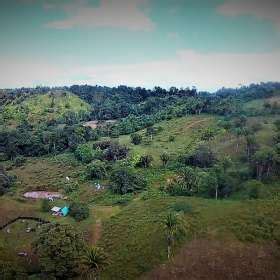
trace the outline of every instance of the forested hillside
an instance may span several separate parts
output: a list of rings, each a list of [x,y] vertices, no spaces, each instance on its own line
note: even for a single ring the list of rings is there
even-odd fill
[[[0,90],[0,210],[1,214],[0,227],[18,216],[30,216],[40,218],[51,223],[39,226],[34,222],[17,222],[0,231],[0,270],[7,279],[33,277],[51,279],[80,279],[85,273],[107,279],[165,279],[177,273],[183,278],[190,274],[190,270],[180,261],[184,255],[187,264],[191,265],[206,279],[218,279],[209,266],[210,258],[218,258],[213,267],[222,274],[237,275],[236,266],[243,277],[236,279],[279,279],[280,272],[278,255],[280,238],[279,202],[280,196],[280,84],[271,82],[233,89],[223,88],[214,93],[200,92],[194,88],[179,89],[175,88],[165,89],[158,87],[150,89],[121,86],[114,88],[84,85],[59,88],[7,89]],[[59,193],[62,197],[52,200],[27,198],[24,193],[42,191]],[[59,217],[51,214],[50,209],[54,206],[68,206],[70,215]],[[268,269],[263,258],[255,260],[253,255],[261,253],[271,261]],[[225,273],[223,258],[234,261],[234,265]],[[250,274],[242,264],[252,257]],[[65,253],[61,258],[57,258],[54,246]],[[209,244],[209,253],[200,244]],[[64,242],[65,235],[69,237],[69,244]],[[25,257],[19,256],[19,252],[27,252]],[[272,266],[275,273],[268,274]],[[209,261],[200,262],[204,258]]]

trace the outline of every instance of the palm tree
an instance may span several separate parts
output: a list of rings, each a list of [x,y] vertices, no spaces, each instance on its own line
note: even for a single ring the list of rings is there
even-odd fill
[[[167,239],[167,255],[168,259],[170,258],[171,254],[171,248],[174,243],[175,237],[179,235],[177,234],[183,234],[184,230],[182,225],[182,221],[180,220],[179,215],[173,212],[169,212],[164,218],[163,222],[166,233]]]
[[[106,255],[105,254],[102,249],[101,249],[97,247],[90,247],[92,248],[88,248],[86,254],[85,254],[83,263],[85,267],[85,268],[82,275],[84,279],[98,279],[99,275],[99,274],[103,269],[106,264],[108,264]]]

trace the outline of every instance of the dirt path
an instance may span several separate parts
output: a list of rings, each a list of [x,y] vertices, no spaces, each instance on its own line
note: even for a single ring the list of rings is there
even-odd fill
[[[101,236],[102,227],[102,223],[100,219],[99,218],[96,222],[94,229],[94,231],[92,239],[92,244],[95,245],[96,245],[96,244],[100,238]]]

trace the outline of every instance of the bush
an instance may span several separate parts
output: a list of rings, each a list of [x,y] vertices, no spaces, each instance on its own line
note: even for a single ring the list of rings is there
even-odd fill
[[[102,140],[104,141],[99,141],[94,143],[93,145],[93,149],[95,149],[100,148],[98,149],[104,150],[111,146],[114,143],[110,140]]]
[[[111,177],[111,188],[114,193],[122,194],[138,192],[146,188],[147,184],[146,180],[140,175],[135,172],[132,168],[128,168],[118,167],[117,168],[113,170]]]
[[[135,134],[131,134],[130,138],[131,136],[131,142],[135,145],[139,145],[142,141],[142,136],[140,134],[134,133]]]
[[[150,155],[142,155],[140,158],[139,162],[138,162],[137,166],[146,168],[150,167],[153,160],[153,157]]]
[[[264,198],[266,194],[265,189],[265,187],[263,183],[259,181],[255,180],[249,180],[251,181],[247,181],[244,185],[244,188],[248,198],[251,199],[257,199]]]
[[[179,202],[177,202],[172,205],[172,209],[177,212],[183,212],[185,214],[194,212],[193,211],[193,209],[191,205],[185,202],[181,201]]]
[[[25,163],[26,159],[25,157],[18,155],[20,156],[18,156],[15,158],[14,158],[13,162],[16,167],[20,167],[21,166]]]
[[[3,168],[0,164],[0,196],[7,192],[9,189],[12,183],[12,180],[10,176],[5,172],[4,167]]]
[[[170,135],[168,141],[170,142],[174,142],[175,141],[175,137],[172,135]]]
[[[93,158],[93,151],[91,147],[89,145],[85,144],[80,144],[76,149],[74,153],[74,154],[76,158],[84,163],[89,163]]]
[[[216,156],[210,148],[209,146],[205,145],[199,145],[192,153],[184,156],[181,156],[179,160],[183,162],[184,164],[189,165],[195,166],[203,168],[208,168],[213,166],[217,161],[217,160]]]
[[[129,151],[127,147],[119,144],[117,143],[112,143],[104,152],[104,159],[109,160],[107,161],[112,161],[121,160],[126,158],[128,154],[128,150]]]
[[[103,162],[99,160],[97,160],[87,165],[86,172],[86,177],[89,179],[102,179],[106,177],[107,175],[106,164]]]
[[[70,205],[69,214],[72,217],[77,221],[80,221],[85,219],[89,217],[89,210],[88,206],[83,203],[75,202],[74,202]]]
[[[163,164],[163,166],[167,166],[166,165],[170,159],[170,155],[166,152],[163,152],[160,156],[160,158]]]
[[[77,182],[67,182],[64,187],[64,190],[66,194],[70,194],[78,190],[79,187]]]

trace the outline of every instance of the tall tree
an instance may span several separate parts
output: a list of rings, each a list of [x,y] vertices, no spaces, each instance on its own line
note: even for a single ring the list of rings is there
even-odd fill
[[[182,222],[180,219],[178,214],[173,212],[169,212],[164,218],[163,220],[163,224],[165,229],[167,241],[167,255],[168,259],[169,259],[171,255],[171,251],[172,247],[174,244],[175,238],[182,234],[184,234],[184,230]]]

